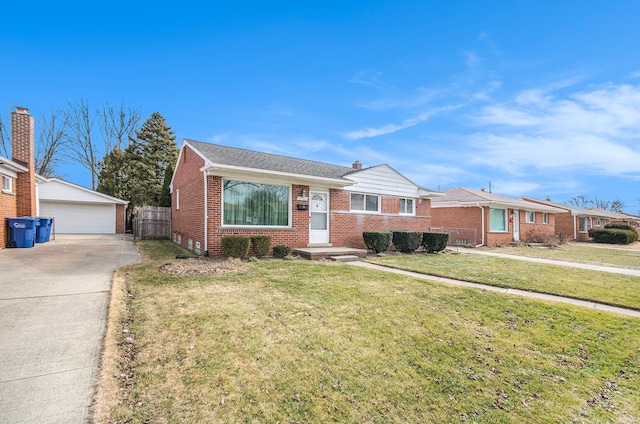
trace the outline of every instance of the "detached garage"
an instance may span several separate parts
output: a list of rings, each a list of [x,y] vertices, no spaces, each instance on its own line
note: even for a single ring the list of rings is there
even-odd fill
[[[124,233],[125,227],[125,210],[128,202],[55,178],[40,181],[37,185],[39,204],[38,216],[54,217],[54,232],[61,234],[117,234]]]

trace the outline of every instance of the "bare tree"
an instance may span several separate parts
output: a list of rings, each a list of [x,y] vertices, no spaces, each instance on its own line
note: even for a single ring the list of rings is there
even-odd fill
[[[124,102],[116,107],[106,103],[98,113],[100,121],[99,125],[103,140],[106,153],[111,152],[116,148],[122,151],[127,147],[124,145],[129,143],[129,138],[136,128],[141,118],[139,109],[135,109],[125,106]]]
[[[613,212],[623,212],[626,205],[625,206],[624,202],[619,199],[617,199],[613,201],[612,200],[609,210]]]
[[[81,98],[78,102],[74,103],[69,102],[68,121],[69,130],[68,135],[69,147],[73,154],[72,159],[74,159],[91,173],[92,189],[95,189],[99,170],[98,149],[93,136],[93,129],[96,117],[96,113],[91,111],[88,101]]]
[[[3,157],[9,158],[9,152],[11,143],[6,125],[3,120],[2,115],[0,115],[0,156],[5,156]]]
[[[35,167],[37,173],[47,178],[53,176],[62,154],[66,146],[68,139],[67,131],[68,127],[68,115],[59,110],[51,112],[49,118],[43,114],[38,127],[40,131],[36,148]]]
[[[618,199],[612,201],[601,199],[597,197],[591,199],[584,195],[580,195],[570,198],[569,204],[582,208],[588,208],[592,207],[598,209],[610,211],[615,212],[621,212],[624,210],[625,206],[624,202]]]
[[[572,197],[569,201],[569,204],[572,205],[576,206],[580,208],[585,208],[589,207],[593,205],[593,201],[589,199],[586,195],[580,195]]]

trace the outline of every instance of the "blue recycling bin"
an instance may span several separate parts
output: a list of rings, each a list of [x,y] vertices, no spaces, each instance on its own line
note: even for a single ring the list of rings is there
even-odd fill
[[[31,217],[21,217],[17,218],[6,218],[7,226],[9,230],[9,246],[19,248],[30,248],[34,246],[35,242],[35,237],[36,219]]]
[[[50,241],[50,235],[52,223],[52,218],[40,217],[36,217],[36,228],[35,243],[44,243]]]

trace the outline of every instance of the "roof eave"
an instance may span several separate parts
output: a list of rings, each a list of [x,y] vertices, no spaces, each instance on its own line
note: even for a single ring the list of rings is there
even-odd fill
[[[296,184],[340,189],[354,184],[354,182],[349,180],[298,174],[252,168],[221,164],[209,163],[199,170],[209,175],[221,176],[227,178],[247,178],[261,181],[277,183],[292,183]]]

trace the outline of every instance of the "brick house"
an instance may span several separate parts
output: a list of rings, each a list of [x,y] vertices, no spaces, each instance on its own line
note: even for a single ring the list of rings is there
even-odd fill
[[[550,206],[557,208],[560,210],[556,215],[556,235],[568,236],[572,241],[590,241],[588,231],[593,228],[604,228],[606,224],[619,219],[622,214],[591,208],[581,208],[576,206],[553,202],[548,198],[545,200],[523,197],[525,201],[536,204]]]
[[[443,227],[449,231],[452,240],[457,240],[457,244],[466,244],[478,246],[492,246],[506,244],[513,242],[541,240],[555,234],[555,214],[562,211],[554,207],[536,204],[494,194],[481,190],[475,190],[464,188],[453,188],[443,191],[445,196],[432,199],[432,226],[437,227]],[[465,233],[472,235],[459,236],[455,235]]]
[[[362,235],[363,231],[406,230],[426,231],[431,225],[431,199],[442,194],[415,184],[386,164],[365,168],[357,160],[352,167],[347,167],[189,140],[183,140],[171,183],[172,203],[172,240],[201,255],[222,256],[221,238],[226,235],[267,235],[272,237],[272,245],[284,245],[294,248],[318,246],[334,246],[366,249]]]
[[[48,179],[36,174],[35,169],[34,137],[35,131],[34,119],[29,113],[28,108],[18,107],[11,114],[12,138],[12,160],[0,157],[0,174],[2,181],[2,190],[0,194],[0,249],[7,246],[8,238],[5,217],[40,216],[54,217],[54,229],[61,233],[65,232],[100,233],[124,233],[124,212],[128,202],[118,199],[54,178]]]

